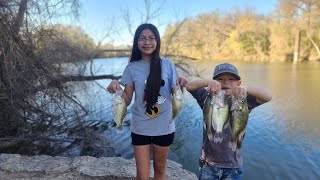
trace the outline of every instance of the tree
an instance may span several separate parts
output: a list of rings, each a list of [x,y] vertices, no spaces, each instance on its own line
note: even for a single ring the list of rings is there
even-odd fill
[[[301,47],[304,58],[308,59],[312,58],[320,60],[320,50],[319,48],[320,44],[320,40],[318,35],[320,30],[320,1],[316,0],[279,0],[278,8],[280,17],[282,22],[286,22],[286,24],[292,25],[295,27],[295,31],[300,30],[302,33]]]
[[[60,17],[61,14],[77,13],[78,0],[47,1],[25,0],[13,0],[9,1],[0,1],[0,39],[0,123],[0,152],[27,154],[41,154],[58,155],[81,144],[82,155],[99,155],[100,150],[106,146],[95,146],[98,139],[86,123],[91,112],[77,98],[74,94],[75,89],[69,81],[90,81],[100,79],[119,79],[121,76],[109,75],[94,76],[91,68],[91,76],[84,76],[83,73],[88,61],[92,60],[96,52],[90,53],[93,44],[91,38],[87,37],[79,28],[70,26],[54,25],[54,19]],[[68,76],[68,70],[76,66],[77,74]],[[149,11],[147,17],[153,17],[153,13]]]
[[[65,70],[65,62],[79,63],[79,60],[83,60],[88,59],[90,49],[93,41],[76,28],[60,26],[50,26],[50,20],[62,13],[74,12],[77,15],[78,0],[48,1],[24,0],[11,0],[9,1],[0,1],[0,114],[0,152],[5,152],[27,154],[44,154],[57,155],[73,147],[81,142],[95,137],[87,133],[91,130],[86,127],[84,120],[86,116],[89,112],[73,94],[73,86],[64,82],[76,79],[73,77],[68,77],[64,76]],[[84,39],[77,39],[73,36],[76,31],[77,38],[81,36]],[[91,146],[87,142],[85,146]]]
[[[270,42],[269,38],[270,34],[267,23],[264,17],[257,15],[254,11],[247,9],[244,11],[236,11],[232,13],[228,13],[223,14],[219,11],[215,11],[210,13],[205,13],[186,20],[183,23],[179,22],[169,26],[166,31],[164,37],[166,43],[168,38],[172,44],[167,45],[169,50],[170,49],[189,56],[207,60],[220,59],[234,59],[265,60],[269,56],[270,46]],[[174,40],[171,41],[169,37],[173,32],[175,33]],[[178,34],[174,29],[180,27]]]
[[[60,53],[54,55],[55,59],[54,62],[62,63],[66,62],[75,63],[83,61],[87,61],[94,52],[96,47],[96,46],[92,38],[87,35],[80,27],[76,26],[57,24],[43,27],[35,32],[34,36],[35,46],[37,52],[44,52],[44,50],[55,53],[58,52]]]

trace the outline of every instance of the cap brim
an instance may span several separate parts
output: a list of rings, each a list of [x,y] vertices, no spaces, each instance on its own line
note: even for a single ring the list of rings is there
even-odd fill
[[[217,74],[212,78],[214,79],[218,76],[222,74],[227,73],[232,74],[234,76],[236,76],[234,77],[238,80],[241,80],[241,77],[238,75],[232,72],[224,71],[226,72],[222,72]]]

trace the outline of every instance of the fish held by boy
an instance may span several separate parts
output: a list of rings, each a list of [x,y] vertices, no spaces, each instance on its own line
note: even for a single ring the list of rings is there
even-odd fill
[[[232,151],[236,151],[237,149],[241,148],[243,138],[245,133],[248,120],[249,116],[249,111],[247,102],[246,95],[242,95],[237,98],[236,97],[232,97],[231,116],[230,123],[232,134],[231,141],[230,139],[229,146],[232,150]]]
[[[211,142],[212,139],[215,143],[221,143],[223,140],[222,131],[228,120],[228,112],[229,110],[228,105],[224,97],[224,95],[225,91],[221,91],[216,95],[209,93],[204,102],[203,112],[204,122],[204,128],[206,129],[208,138]],[[212,135],[212,131],[211,126],[215,131],[214,135]]]
[[[211,93],[209,93],[209,94],[206,98],[204,102],[203,111],[204,124],[204,129],[206,129],[208,139],[211,141],[213,137],[212,132],[212,128],[211,130],[212,124],[213,109],[214,101],[214,95]]]
[[[124,97],[122,95],[123,91],[121,90],[120,90],[116,92],[113,101],[112,111],[114,118],[114,120],[116,124],[117,132],[122,132],[122,123],[127,113],[127,106]]]
[[[213,109],[212,126],[215,131],[213,138],[213,142],[216,143],[221,143],[223,140],[223,136],[222,132],[224,128],[225,128],[228,121],[229,110],[229,106],[228,105],[227,100],[224,96],[225,92],[226,91],[222,90],[215,96],[215,104],[214,102]]]

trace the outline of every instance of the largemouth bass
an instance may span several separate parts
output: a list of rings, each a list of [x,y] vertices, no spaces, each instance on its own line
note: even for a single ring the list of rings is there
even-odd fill
[[[228,102],[227,104],[227,99],[224,97],[225,91],[221,90],[215,97],[215,103],[213,106],[213,114],[212,121],[213,119],[212,126],[215,131],[213,138],[213,141],[216,143],[221,143],[223,140],[223,136],[222,132],[228,121],[229,109]]]
[[[171,124],[177,116],[178,116],[182,109],[184,103],[183,94],[181,89],[180,86],[176,86],[174,89],[172,100],[172,117],[170,121]]]
[[[249,111],[247,102],[246,95],[237,98],[233,97],[232,99],[231,114],[230,127],[231,125],[232,137],[230,142],[229,143],[229,147],[233,150],[231,151],[235,151],[240,148],[241,148],[243,138],[245,133],[248,120],[249,116]]]
[[[112,111],[114,118],[114,120],[116,124],[117,132],[121,132],[122,130],[122,124],[123,120],[125,117],[127,113],[127,106],[125,100],[122,95],[123,91],[121,90],[116,92],[113,101]]]

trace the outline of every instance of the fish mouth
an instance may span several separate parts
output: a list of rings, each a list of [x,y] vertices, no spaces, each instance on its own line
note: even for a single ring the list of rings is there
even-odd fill
[[[231,87],[223,87],[220,89],[225,91],[225,94],[224,94],[226,97],[231,95],[232,90]]]

